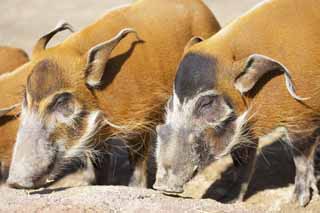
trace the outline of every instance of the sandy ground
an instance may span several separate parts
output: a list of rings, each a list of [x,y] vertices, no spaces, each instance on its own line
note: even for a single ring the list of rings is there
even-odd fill
[[[1,211],[6,212],[79,212],[126,212],[147,213],[152,211],[162,213],[173,212],[171,213],[189,212],[187,213],[222,212],[229,213],[234,212],[235,207],[239,213],[247,213],[252,212],[242,204],[231,205],[221,204],[215,201],[207,199],[198,200],[194,199],[171,198],[152,190],[124,187],[116,187],[112,186],[104,187],[90,186],[92,187],[83,187],[68,189],[59,192],[43,190],[29,194],[23,191],[17,191],[6,188],[1,188],[2,192],[8,194],[1,202]]]
[[[65,188],[62,186],[55,186],[49,189],[43,189],[27,191],[10,189],[6,186],[0,186],[0,212],[119,212],[128,212],[145,213],[149,212],[198,213],[205,213],[209,212],[218,213],[222,212],[226,213],[237,212],[235,213],[268,212],[301,213],[299,212],[314,213],[319,212],[320,206],[319,198],[314,197],[307,207],[299,207],[296,203],[292,203],[290,198],[293,190],[294,169],[291,156],[288,151],[288,147],[278,142],[271,145],[264,146],[260,151],[257,162],[256,170],[247,194],[247,198],[245,202],[232,202],[238,191],[236,190],[239,185],[233,184],[231,174],[234,169],[231,165],[231,159],[228,157],[209,166],[201,173],[185,186],[185,191],[180,197],[164,195],[159,192],[149,189],[145,189],[123,186],[86,186],[70,188]],[[112,170],[113,183],[118,184],[120,179],[127,181],[130,173],[127,163],[120,163],[121,166],[115,164],[115,166]],[[127,158],[123,155],[115,155],[114,162],[120,162]],[[227,193],[228,197],[222,197],[219,195]]]
[[[247,201],[243,203],[225,204],[229,199],[221,199],[223,203],[215,201],[216,195],[230,186],[230,169],[226,168],[230,159],[211,166],[204,172],[198,176],[186,186],[185,197],[192,197],[196,199],[179,198],[166,196],[152,190],[133,188],[122,186],[93,186],[69,188],[42,189],[35,191],[12,190],[4,186],[0,187],[0,212],[137,212],[200,212],[315,212],[319,212],[320,204],[315,198],[305,209],[289,202],[294,178],[294,170],[292,160],[283,145],[277,144],[263,149],[263,154],[259,158],[256,171],[249,191]],[[84,0],[0,0],[0,45],[10,45],[20,47],[30,52],[34,43],[39,36],[55,26],[58,21],[63,19],[69,22],[78,30],[95,20],[112,7],[131,2],[127,0],[92,0],[88,1]],[[205,0],[223,26],[256,4],[259,0]],[[122,168],[115,167],[112,174],[114,180],[124,179]],[[51,45],[67,36],[62,33]],[[219,170],[224,171],[219,174]]]
[[[37,212],[50,212],[54,213],[59,212],[107,212],[114,213],[118,212],[147,213],[151,212],[162,213],[250,213],[254,212],[263,213],[261,212],[306,213],[319,212],[319,207],[316,202],[312,202],[308,207],[304,209],[295,206],[289,203],[282,204],[280,195],[289,190],[284,189],[274,190],[270,190],[259,195],[262,199],[254,201],[248,201],[245,203],[223,204],[211,199],[194,199],[174,198],[160,194],[160,193],[149,189],[145,189],[121,186],[91,186],[89,187],[81,187],[65,189],[49,190],[42,190],[31,192],[13,190],[5,187],[1,187],[1,193],[6,195],[0,201],[0,212],[17,212],[22,213]],[[259,202],[263,199],[273,200],[273,204],[269,201],[267,205]]]

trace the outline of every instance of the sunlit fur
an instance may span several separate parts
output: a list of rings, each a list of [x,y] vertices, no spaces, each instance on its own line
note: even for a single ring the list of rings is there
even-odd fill
[[[24,50],[17,48],[6,46],[0,46],[0,75],[6,73],[8,73],[12,71],[23,64],[29,61],[27,53]]]
[[[223,133],[219,133],[221,128],[225,128],[224,126],[226,121],[234,116],[234,111],[226,104],[220,105],[219,107],[225,108],[225,112],[216,122],[208,122],[205,117],[200,120],[195,118],[196,104],[201,97],[210,95],[221,96],[222,94],[214,89],[199,93],[194,97],[180,103],[175,92],[172,99],[173,103],[172,106],[167,105],[166,110],[165,124],[158,127],[158,135],[156,151],[157,170],[157,180],[154,186],[157,189],[175,192],[183,192],[183,185],[192,178],[195,170],[200,171],[212,162],[234,151],[235,147],[240,148],[244,146],[255,146],[251,139],[247,129],[250,119],[254,115],[250,114],[250,110],[244,112],[233,121],[229,121],[233,125],[227,125],[232,128],[231,135],[224,139],[225,135]],[[213,130],[217,136],[211,135],[218,141],[208,141],[204,136],[207,130]],[[168,137],[162,138],[161,131]],[[186,147],[190,147],[189,152],[185,151]],[[164,126],[169,126],[163,131]],[[216,144],[223,143],[224,143],[216,147]],[[184,165],[183,169],[180,164]],[[166,181],[164,177],[168,177]]]
[[[283,139],[292,145],[297,172],[294,196],[301,206],[305,206],[311,199],[310,188],[314,189],[313,166],[313,150],[318,143],[320,118],[319,113],[320,108],[319,101],[319,80],[320,76],[319,57],[320,36],[319,23],[319,4],[315,1],[270,0],[265,2],[237,19],[212,37],[191,47],[185,54],[197,54],[214,59],[216,63],[215,72],[216,85],[212,85],[212,88],[231,100],[235,114],[239,118],[241,114],[249,109],[253,116],[250,120],[250,125],[246,127],[250,134],[242,139],[255,141],[267,134],[271,134],[277,127],[286,129]],[[247,64],[249,58],[258,54],[267,60],[279,63],[277,70],[270,70],[255,83],[253,88],[241,94],[242,88],[235,85],[237,77],[251,64]],[[298,101],[302,97],[310,98]],[[293,81],[297,91],[292,86]],[[251,162],[255,162],[253,157]],[[291,77],[286,74],[290,73]]]
[[[136,178],[138,185],[146,186],[146,161],[154,127],[162,120],[162,112],[171,90],[171,83],[175,74],[175,69],[190,38],[195,35],[207,38],[220,29],[219,25],[209,9],[201,0],[189,0],[185,1],[177,0],[158,0],[154,1],[142,0],[107,13],[104,17],[79,32],[75,33],[57,46],[40,51],[36,51],[24,72],[32,77],[31,88],[26,88],[27,106],[28,110],[35,110],[43,120],[46,126],[52,126],[55,130],[52,137],[57,137],[57,140],[52,139],[52,143],[62,143],[65,150],[57,155],[60,160],[62,156],[76,156],[82,160],[88,158],[95,158],[102,153],[108,152],[106,139],[117,138],[125,141],[131,155],[132,163],[142,172],[136,172],[142,176]],[[136,31],[140,39],[131,34],[119,41],[109,57],[103,59],[108,61],[108,67],[96,67],[107,63],[100,63],[93,67],[95,72],[105,71],[98,88],[92,87],[86,78],[87,70],[90,65],[87,60],[91,48],[111,39],[125,28],[131,28]],[[73,112],[74,118],[67,120],[63,119],[57,119],[55,112],[48,113],[47,109],[53,101],[51,97],[64,92],[70,93],[83,112],[80,116]],[[73,131],[69,131],[74,120],[80,119],[81,127]],[[53,171],[62,163],[65,168],[69,163],[74,166],[74,162],[53,162]],[[91,123],[95,115],[99,118],[95,124]],[[79,166],[86,166],[86,162],[81,162]],[[49,68],[51,70],[42,76],[42,71],[46,72]],[[166,23],[163,17],[172,20]],[[89,159],[97,163],[100,159]],[[49,74],[56,77],[46,78]],[[52,80],[59,78],[56,82]],[[47,80],[45,85],[43,79]]]

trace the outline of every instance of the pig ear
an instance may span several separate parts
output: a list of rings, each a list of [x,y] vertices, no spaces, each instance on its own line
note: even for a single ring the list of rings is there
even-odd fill
[[[204,39],[202,37],[198,36],[195,36],[191,38],[186,45],[184,49],[185,54],[186,53],[188,49],[194,45],[203,41]]]
[[[47,44],[53,36],[57,34],[57,33],[65,30],[69,30],[69,31],[73,32],[73,29],[71,25],[66,22],[62,21],[60,21],[54,29],[48,33],[42,36],[38,41],[34,47],[32,52],[33,56],[35,54],[37,54],[45,50]]]
[[[21,104],[17,104],[12,106],[11,106],[7,108],[4,108],[0,109],[0,117],[4,116],[5,115],[13,110],[19,106]]]
[[[130,28],[126,28],[122,30],[121,30],[115,37],[90,49],[88,55],[86,73],[85,72],[86,78],[86,82],[88,86],[95,88],[95,87],[99,87],[101,83],[102,77],[104,73],[106,65],[113,50],[119,43],[122,39],[126,37],[128,34],[133,33],[135,34],[138,40],[141,40],[138,36],[137,32],[134,30]]]
[[[244,70],[235,78],[234,85],[237,90],[242,94],[250,91],[263,76],[272,71],[281,71],[284,75],[287,88],[291,96],[295,99],[301,101],[309,98],[303,98],[297,95],[296,92],[295,87],[293,83],[291,75],[288,69],[281,63],[270,58],[269,57],[257,54],[254,54],[249,57],[246,63]]]

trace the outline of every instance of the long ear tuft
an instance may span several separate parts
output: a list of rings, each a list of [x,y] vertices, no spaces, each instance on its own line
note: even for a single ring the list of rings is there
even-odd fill
[[[86,73],[85,72],[86,77],[86,81],[87,85],[93,88],[99,87],[101,83],[102,77],[104,73],[105,67],[114,48],[118,45],[121,40],[131,33],[134,33],[137,39],[137,40],[142,41],[139,37],[137,32],[133,29],[129,28],[124,28],[126,29],[121,30],[116,36],[109,40],[105,42],[101,43],[90,49],[88,55]]]
[[[13,110],[21,104],[16,104],[7,108],[4,108],[0,109],[0,118],[8,113]]]
[[[290,73],[288,69],[284,65],[277,61],[266,56],[257,54],[252,54],[248,59],[245,66],[244,70],[235,78],[234,85],[237,90],[242,94],[250,91],[254,87],[261,77],[270,72],[277,70],[283,72],[285,79],[287,89],[291,96],[295,99],[301,101],[309,99],[310,98],[305,98],[301,97],[296,94],[296,90]]]
[[[41,37],[36,44],[33,49],[32,54],[37,54],[45,50],[47,44],[53,36],[59,32],[63,31],[68,30],[71,32],[73,32],[74,31],[71,25],[68,23],[64,21],[60,21],[53,30]]]

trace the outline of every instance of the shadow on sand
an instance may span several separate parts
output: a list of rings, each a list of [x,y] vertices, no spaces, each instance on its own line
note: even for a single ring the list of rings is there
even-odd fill
[[[253,177],[246,195],[245,199],[247,199],[260,191],[268,189],[273,189],[278,188],[285,187],[294,182],[295,170],[293,160],[290,153],[289,148],[287,145],[281,142],[276,142],[272,144],[262,148],[257,158],[256,168]],[[203,198],[209,198],[217,200],[221,202],[226,203],[233,201],[237,198],[240,192],[240,183],[234,182],[230,174],[236,169],[232,166],[224,171],[221,179],[217,180],[208,188],[206,192],[203,196]],[[221,197],[221,196],[217,189],[223,190],[228,195]]]

